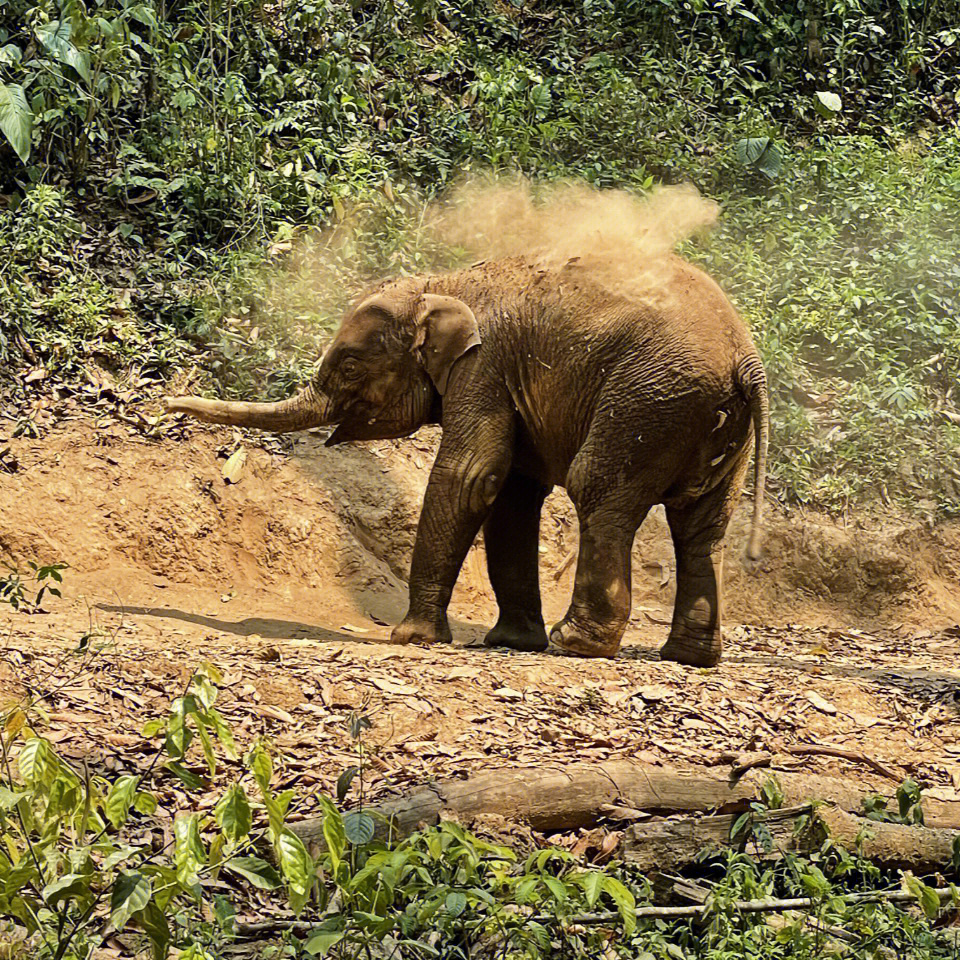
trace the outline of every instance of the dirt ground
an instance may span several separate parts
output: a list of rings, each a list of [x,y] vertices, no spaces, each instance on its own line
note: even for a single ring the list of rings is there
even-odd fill
[[[283,443],[222,429],[174,423],[160,431],[146,421],[80,413],[52,422],[41,438],[0,441],[0,556],[68,562],[63,599],[44,601],[45,615],[1,610],[0,699],[32,689],[50,692],[47,734],[67,756],[85,757],[95,770],[118,772],[142,767],[156,746],[141,736],[144,721],[162,713],[200,660],[211,661],[225,674],[219,708],[235,727],[241,746],[265,734],[283,755],[283,783],[331,789],[339,773],[358,759],[345,722],[354,710],[370,716],[364,789],[373,798],[427,779],[461,776],[489,767],[637,757],[653,763],[686,766],[730,763],[729,754],[768,750],[776,767],[849,775],[888,790],[909,774],[947,797],[960,786],[960,526],[888,519],[845,523],[770,508],[765,559],[749,571],[741,560],[747,510],[738,518],[728,538],[725,659],[716,670],[694,670],[658,660],[673,600],[672,552],[659,511],[646,521],[635,548],[634,615],[619,658],[589,661],[476,648],[495,613],[480,545],[470,552],[451,607],[454,647],[393,647],[388,627],[404,614],[407,570],[423,488],[437,439],[429,429],[412,439],[323,448],[324,434],[305,434]],[[561,617],[572,586],[577,524],[565,494],[554,493],[544,512],[541,553],[547,622]],[[840,746],[880,761],[891,771],[887,779],[860,761],[790,755],[789,748],[805,744]],[[223,480],[224,460],[242,441],[247,457],[235,484]],[[85,635],[96,655],[63,660]]]

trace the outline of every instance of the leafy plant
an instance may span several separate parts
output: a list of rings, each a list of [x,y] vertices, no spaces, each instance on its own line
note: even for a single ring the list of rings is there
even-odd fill
[[[62,571],[68,568],[68,564],[62,562],[41,565],[33,561],[27,561],[30,572],[25,578],[17,567],[8,563],[4,564],[8,572],[6,576],[0,578],[0,602],[8,603],[13,609],[31,613],[42,612],[41,605],[45,594],[61,597],[59,586],[63,581]]]
[[[780,172],[783,160],[781,152],[769,137],[740,139],[735,146],[737,160],[743,167],[756,170],[771,180],[776,179]]]
[[[934,514],[957,513],[960,430],[955,388],[960,367],[955,318],[960,288],[951,229],[960,205],[956,177],[960,48],[951,4],[850,0],[818,7],[796,0],[771,6],[748,0],[638,0],[561,5],[547,16],[527,5],[396,3],[261,4],[256,0],[94,0],[10,0],[0,7],[0,230],[6,269],[0,272],[0,359],[19,404],[55,374],[83,384],[96,366],[138,385],[157,383],[181,367],[198,368],[199,388],[277,399],[303,378],[350,295],[376,276],[449,266],[458,254],[431,241],[422,203],[470,170],[521,171],[536,179],[570,178],[642,191],[659,182],[693,181],[723,205],[721,228],[685,251],[716,274],[756,333],[773,384],[772,474],[783,498],[834,508],[878,497]],[[21,363],[39,378],[26,383],[12,374]],[[349,240],[339,248],[329,236],[348,226]]]
[[[895,795],[898,810],[894,811],[888,810],[888,802],[885,798],[877,796],[864,798],[864,815],[870,820],[911,825],[924,825],[921,790],[918,784],[910,779],[906,779],[897,789]]]

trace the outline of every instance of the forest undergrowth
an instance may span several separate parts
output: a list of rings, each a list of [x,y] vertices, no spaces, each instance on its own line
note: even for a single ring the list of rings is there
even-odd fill
[[[894,502],[932,517],[954,514],[960,503],[960,324],[960,271],[954,231],[960,208],[960,139],[957,132],[960,35],[953,0],[840,0],[827,6],[810,0],[631,0],[627,3],[357,2],[266,3],[250,1],[10,0],[0,12],[0,266],[2,397],[15,419],[5,431],[29,429],[30,401],[60,384],[117,382],[152,396],[175,374],[223,396],[281,397],[309,372],[346,302],[372,277],[449,266],[464,254],[431,232],[425,210],[469,172],[622,188],[643,195],[659,184],[691,183],[721,207],[718,227],[681,247],[720,281],[756,334],[772,382],[772,472],[778,497],[829,508]]]

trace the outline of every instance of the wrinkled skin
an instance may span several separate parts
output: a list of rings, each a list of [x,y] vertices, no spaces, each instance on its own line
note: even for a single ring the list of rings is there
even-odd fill
[[[748,554],[758,556],[767,435],[767,390],[764,372],[751,338],[719,287],[705,274],[674,256],[657,268],[655,281],[625,297],[602,280],[602,270],[576,260],[553,265],[516,259],[483,263],[456,273],[385,281],[348,312],[314,379],[299,395],[277,404],[244,404],[184,398],[168,400],[168,408],[210,420],[280,431],[337,423],[328,443],[407,436],[428,422],[442,424],[442,440],[426,491],[411,565],[409,613],[392,633],[394,643],[449,641],[447,606],[464,557],[481,528],[500,617],[485,642],[525,650],[542,650],[549,645],[541,610],[537,563],[540,510],[552,486],[564,485],[578,512],[580,548],[571,606],[549,637],[560,651],[583,656],[615,656],[630,615],[631,549],[636,530],[653,504],[664,503],[676,553],[677,593],[671,631],[660,656],[699,667],[716,664],[721,654],[720,608],[722,544],[755,445],[757,455],[753,529]]]

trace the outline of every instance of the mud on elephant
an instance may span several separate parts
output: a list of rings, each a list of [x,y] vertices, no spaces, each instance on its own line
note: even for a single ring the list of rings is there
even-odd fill
[[[519,258],[477,264],[460,272],[386,280],[351,307],[313,379],[298,395],[278,403],[221,402],[188,397],[168,400],[167,408],[211,421],[283,431],[336,424],[328,443],[406,436],[428,422],[442,424],[442,439],[425,494],[409,579],[409,612],[393,632],[394,643],[449,640],[447,606],[464,557],[481,528],[500,616],[485,642],[530,651],[547,648],[537,572],[540,508],[554,484],[565,487],[579,515],[580,547],[571,605],[549,638],[560,651],[583,656],[615,656],[629,618],[631,603],[631,548],[639,525],[653,504],[664,503],[676,553],[677,591],[672,626],[661,657],[698,666],[714,665],[721,656],[721,570],[724,534],[742,488],[752,447],[756,452],[753,516],[748,555],[758,556],[768,430],[767,387],[763,367],[749,333],[718,286],[707,275],[672,254],[659,264],[650,283],[634,282],[627,290],[607,281],[602,261],[535,262]]]

